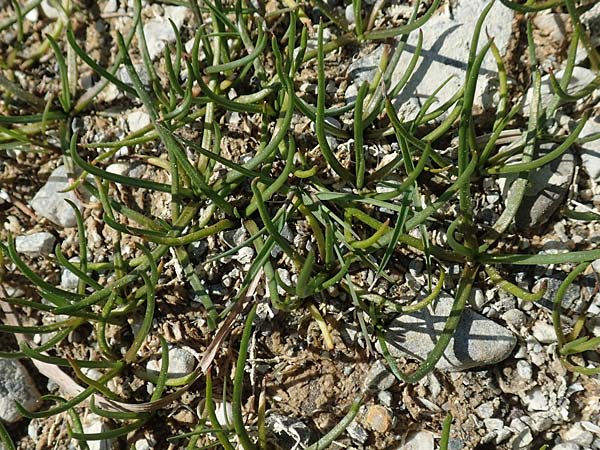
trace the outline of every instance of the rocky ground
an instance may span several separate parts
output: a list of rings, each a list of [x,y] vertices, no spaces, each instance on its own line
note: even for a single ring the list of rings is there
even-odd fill
[[[536,291],[547,285],[546,295],[538,302],[525,302],[499,289],[475,289],[458,330],[436,370],[415,385],[400,384],[387,369],[377,344],[364,339],[345,293],[332,289],[324,309],[333,333],[334,351],[323,350],[317,326],[302,309],[280,321],[281,313],[267,307],[260,311],[250,350],[250,377],[264,378],[264,386],[251,385],[253,396],[263,387],[269,399],[268,427],[286,449],[301,449],[335,425],[357,393],[367,386],[373,392],[345,433],[330,448],[363,449],[430,450],[438,448],[441,425],[448,411],[454,418],[448,449],[537,449],[546,444],[553,450],[600,449],[600,377],[569,373],[559,361],[551,315],[553,297],[572,265],[525,268],[510,274],[519,286]],[[16,247],[49,282],[74,290],[78,280],[68,271],[57,272],[51,257],[57,242],[69,257],[77,252],[76,215],[63,199],[68,199],[84,209],[90,249],[98,261],[107,256],[111,231],[90,208],[90,199],[63,190],[69,185],[65,168],[52,153],[34,154],[4,148],[0,156],[0,217],[3,221],[2,240],[10,233],[16,236]],[[564,204],[577,211],[600,211],[600,140],[577,147],[531,177],[526,203],[516,216],[515,233],[506,245],[550,254],[599,246],[600,224],[558,217],[557,210]],[[453,75],[437,96],[442,104],[463,84],[473,22],[487,2],[483,0],[458,0],[444,3],[422,29],[424,50],[416,72],[397,103],[405,119],[415,115],[424,100]],[[23,420],[12,402],[16,399],[32,409],[42,394],[57,393],[57,385],[40,375],[30,362],[0,359],[0,415],[20,449],[72,449],[76,444],[67,437],[66,414],[46,419]],[[158,327],[171,345],[169,370],[174,377],[191,373],[209,340],[202,310],[187,298],[185,290],[178,282],[177,267],[167,269],[161,287],[163,296]],[[432,308],[390,320],[386,335],[392,355],[407,368],[430,352],[440,334],[449,311],[459,267],[447,266],[446,290]],[[197,386],[127,439],[134,449],[179,448],[177,443],[167,443],[166,437],[190,430],[202,414],[203,386]],[[526,96],[529,79],[523,58],[523,19],[497,2],[485,26],[506,60],[512,94]],[[339,52],[330,63],[328,90],[342,99],[353,100],[361,81],[373,79],[383,50],[383,45]],[[542,66],[560,76],[572,30],[568,15],[549,11],[534,17],[534,36]],[[78,125],[89,142],[118,138],[149,125],[149,115],[139,108],[122,108],[118,103],[112,109],[84,117]],[[587,313],[586,327],[592,335],[600,335],[600,260],[570,288],[563,303],[565,324],[573,324],[579,312]],[[144,10],[149,55],[154,58],[175,38],[167,19],[184,31],[191,14],[186,7],[149,3]],[[404,301],[414,300],[428,283],[424,259],[399,259],[396,286],[380,282],[375,293]],[[208,290],[212,296],[225,298],[239,283],[255,255],[248,247],[227,260],[209,265]],[[573,130],[584,111],[592,114],[580,137],[600,133],[599,90],[562,111],[554,133],[565,135]],[[94,58],[102,60],[102,26],[110,21],[111,27],[125,29],[131,20],[129,6],[115,0],[99,2],[99,21],[88,33]],[[477,214],[492,223],[502,209],[510,183],[484,179]],[[490,55],[482,66],[475,104],[483,124],[497,93],[496,64]],[[198,265],[208,256],[245,240],[244,230],[232,230],[190,248]],[[569,90],[577,91],[596,77],[582,48]],[[229,143],[232,153],[257,140],[236,113],[228,115],[229,126],[238,130],[238,138]],[[26,15],[25,26],[39,32],[44,20],[57,12],[46,0]],[[598,3],[581,17],[595,44],[600,44],[600,7]],[[74,357],[93,359],[94,351],[86,348],[86,329],[68,335]],[[133,158],[131,164],[113,163],[108,170],[135,177],[157,179]],[[165,215],[167,197],[149,200],[139,196],[132,200],[156,216]],[[390,21],[409,17],[412,6],[396,0],[382,10]],[[148,372],[160,370],[158,341],[145,343]],[[17,273],[3,289],[9,297],[28,295],[28,288]],[[81,416],[85,431],[91,433],[106,429],[107,424],[89,412]],[[138,378],[112,387],[124,394],[152,388]],[[297,88],[308,95],[316,91],[315,79],[308,72]],[[91,442],[90,449],[130,448],[115,440]],[[9,49],[16,36],[11,28],[2,31],[2,49]],[[17,349],[13,337],[2,335],[0,345],[2,352]],[[221,372],[231,371],[235,359],[225,350]],[[352,21],[352,9],[332,0],[330,4]],[[121,94],[111,87],[101,94],[107,105]],[[230,415],[231,406],[227,401],[218,403],[220,418]],[[552,93],[547,72],[542,89],[543,103]],[[41,60],[38,74],[44,84],[44,71],[55,71]],[[9,16],[12,7],[0,1],[1,19]],[[600,363],[597,351],[584,355],[590,364]],[[302,239],[302,229],[289,230],[290,240]],[[387,149],[374,144],[369,153],[385,153]],[[412,55],[410,50],[398,65],[404,68]],[[342,147],[348,144],[331,138],[331,144]],[[407,43],[414,48],[417,37],[414,33]],[[368,269],[360,275],[371,285]],[[121,196],[133,195],[124,189]]]

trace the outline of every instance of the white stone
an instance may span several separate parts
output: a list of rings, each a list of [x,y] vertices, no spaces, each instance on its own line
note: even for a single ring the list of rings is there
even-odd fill
[[[215,402],[215,413],[217,420],[221,426],[229,425],[233,424],[233,408],[231,402]]]
[[[21,415],[15,405],[15,400],[28,410],[33,411],[37,410],[40,406],[39,402],[40,394],[33,380],[25,368],[19,361],[11,359],[0,359],[0,420],[9,423],[13,423],[21,419]]]
[[[434,436],[432,432],[426,431],[419,431],[409,437],[404,445],[399,446],[396,450],[434,450]]]
[[[510,355],[516,343],[514,335],[507,329],[471,310],[466,308],[463,313],[461,321],[443,356],[436,365],[437,369],[450,370],[465,370],[470,368],[484,366],[500,362]],[[396,357],[407,357],[424,360],[434,347],[444,329],[445,323],[451,311],[454,300],[448,294],[442,293],[431,313],[427,308],[416,313],[401,315],[395,318],[389,325],[385,336],[390,353]],[[382,349],[376,344],[379,351]]]
[[[101,433],[106,432],[110,430],[108,426],[104,422],[101,417],[94,414],[88,414],[84,419],[82,423],[84,433],[88,434]],[[90,450],[112,450],[112,440],[94,440],[92,441],[87,441]]]
[[[167,6],[165,9],[165,15],[161,17],[157,17],[147,22],[144,26],[144,32],[146,39],[149,56],[153,60],[161,54],[166,44],[176,40],[176,35],[169,21],[170,18],[178,29],[182,26],[187,13],[187,8],[182,6]]]
[[[532,330],[534,336],[540,343],[545,344],[549,344],[557,341],[556,333],[553,326],[543,321],[537,321],[534,325]]]
[[[559,444],[552,447],[552,450],[580,450],[580,446],[573,442],[564,442]]]
[[[531,380],[532,376],[532,368],[530,363],[525,360],[519,360],[517,363],[516,367],[518,376],[524,380],[528,381]]]
[[[82,207],[81,203],[73,191],[62,192],[70,187],[69,180],[65,166],[58,166],[51,174],[46,183],[36,194],[30,202],[31,207],[41,216],[62,227],[68,228],[77,226],[76,217],[75,213],[71,207],[65,200],[69,200],[81,209]]]
[[[186,376],[193,372],[197,363],[195,356],[188,351],[181,348],[176,347],[169,350],[168,378],[177,378]],[[158,376],[162,366],[162,359],[156,360],[149,360],[146,366],[148,372],[156,376]]]
[[[484,424],[486,429],[489,431],[496,431],[501,429],[504,427],[504,423],[501,419],[495,418],[489,418],[484,420]]]
[[[567,88],[567,92],[572,94],[578,92],[587,86],[595,79],[595,74],[590,70],[576,65],[573,70],[572,75]],[[544,75],[542,79],[540,94],[542,107],[547,107],[553,99],[555,95],[551,83],[550,75]],[[529,113],[530,104],[533,97],[533,86],[527,92],[525,102],[523,107],[525,112]],[[561,81],[564,74],[564,70],[561,70],[555,73],[555,78],[559,81]]]
[[[529,391],[524,394],[523,400],[529,411],[543,411],[547,410],[549,406],[548,399],[544,394],[540,387],[535,387]]]
[[[492,417],[494,413],[495,409],[492,402],[488,401],[480,405],[475,409],[475,414],[482,419],[488,419]]]
[[[49,1],[45,0],[42,0],[40,6],[45,16],[50,19],[57,19],[61,16],[61,12],[51,5]]]
[[[119,175],[125,176],[128,174],[130,167],[128,164],[122,163],[114,163],[109,165],[106,169],[107,172]]]
[[[39,12],[38,8],[32,8],[24,17],[25,19],[30,22],[37,22],[39,18]]]
[[[60,288],[71,291],[75,291],[77,289],[79,282],[79,278],[74,274],[66,268],[63,268],[61,274]],[[79,257],[74,257],[69,259],[69,261],[77,266],[79,265]]]
[[[579,152],[582,162],[582,167],[589,177],[597,183],[600,183],[600,139],[585,143],[579,146]],[[594,117],[591,117],[584,126],[579,137],[584,138],[600,132],[600,114]]]
[[[150,117],[148,113],[142,110],[138,110],[136,111],[132,111],[127,114],[126,119],[129,128],[131,132],[137,131],[145,127],[150,124]]]
[[[15,244],[17,252],[31,257],[46,256],[54,252],[55,237],[51,233],[45,232],[32,233],[34,234],[17,236],[15,240]]]

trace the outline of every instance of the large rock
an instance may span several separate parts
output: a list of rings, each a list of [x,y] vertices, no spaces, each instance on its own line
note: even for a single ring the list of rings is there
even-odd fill
[[[465,309],[458,327],[443,356],[435,366],[439,369],[456,371],[485,366],[500,362],[509,356],[516,344],[516,339],[510,331],[477,313],[469,309]],[[385,338],[391,355],[397,357],[408,357],[420,360],[425,360],[439,339],[452,308],[454,299],[446,294],[442,294],[431,311],[427,308],[416,313],[401,315],[395,318],[387,328]]]
[[[557,210],[562,204],[573,179],[575,168],[575,159],[572,152],[568,151],[551,162],[529,173],[529,180],[522,203],[516,214],[515,221],[517,228],[522,230],[533,229],[545,223]],[[502,194],[505,199],[509,197],[512,186],[517,174],[511,174],[498,180],[502,187]],[[556,144],[549,143],[540,145],[536,158],[543,156],[555,148]]]
[[[40,394],[33,380],[23,365],[16,360],[10,359],[0,359],[0,420],[9,423],[13,423],[23,418],[15,406],[15,401],[18,402],[28,410],[36,410],[39,406]]]
[[[74,210],[65,200],[69,200],[79,207],[83,207],[73,191],[64,192],[70,185],[67,172],[65,166],[58,166],[51,174],[46,183],[36,194],[30,203],[33,209],[41,216],[62,227],[67,228],[76,226],[76,216]]]

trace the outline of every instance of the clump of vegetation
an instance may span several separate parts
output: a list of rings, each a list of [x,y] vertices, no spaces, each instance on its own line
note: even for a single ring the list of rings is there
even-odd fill
[[[501,246],[522,203],[530,172],[548,164],[579,143],[585,117],[569,137],[553,136],[548,132],[560,108],[589,94],[598,86],[597,80],[580,92],[567,92],[579,40],[586,44],[594,68],[599,60],[580,24],[574,0],[518,3],[502,0],[505,5],[528,15],[549,8],[565,8],[575,27],[562,80],[551,79],[555,99],[546,107],[540,102],[541,77],[534,49],[531,21],[526,20],[533,99],[530,103],[527,127],[508,149],[498,150],[501,133],[523,116],[522,103],[511,98],[503,59],[491,38],[477,51],[491,1],[474,28],[464,87],[442,106],[431,96],[412,121],[399,116],[392,102],[410,81],[421,51],[421,36],[403,76],[392,82],[407,41],[436,11],[442,0],[434,0],[423,14],[416,1],[411,19],[403,25],[375,28],[382,1],[368,7],[353,0],[354,25],[339,17],[320,1],[311,2],[322,11],[322,21],[314,28],[303,7],[293,1],[268,12],[255,9],[254,2],[189,1],[195,33],[189,51],[174,23],[175,45],[165,47],[161,65],[151,61],[144,34],[141,0],[134,1],[134,20],[126,35],[113,35],[118,53],[108,68],[91,58],[71,17],[79,7],[68,1],[53,4],[59,12],[52,30],[32,49],[24,32],[24,14],[41,4],[35,0],[24,5],[14,2],[14,16],[0,24],[0,31],[17,30],[16,45],[2,63],[5,72],[26,71],[51,58],[58,72],[46,96],[26,91],[11,77],[0,77],[4,97],[0,110],[0,146],[61,160],[72,176],[71,190],[88,195],[111,233],[113,246],[109,260],[98,260],[91,254],[84,217],[77,205],[78,262],[72,262],[58,244],[53,263],[79,278],[74,293],[36,273],[17,251],[12,235],[0,247],[2,285],[11,287],[24,275],[36,292],[26,297],[10,297],[2,288],[5,322],[0,329],[17,337],[19,350],[0,354],[4,358],[29,358],[62,388],[65,397],[46,395],[46,408],[36,412],[19,409],[26,418],[46,418],[66,411],[70,418],[69,434],[85,449],[88,441],[123,437],[151,422],[154,416],[198,383],[205,386],[205,415],[192,432],[170,438],[174,441],[186,440],[187,448],[272,448],[265,423],[268,398],[261,398],[252,421],[244,416],[246,364],[257,309],[263,301],[285,314],[305,308],[322,331],[323,347],[334,350],[329,325],[318,306],[332,288],[345,292],[366,339],[377,336],[393,375],[403,382],[415,383],[434,369],[455,331],[474,284],[495,285],[526,301],[538,301],[544,292],[529,293],[507,279],[507,267],[514,265],[576,264],[556,295],[553,317],[562,361],[571,370],[587,374],[600,373],[574,357],[598,346],[600,338],[584,334],[583,318],[566,334],[561,323],[561,302],[567,288],[600,253],[598,249],[556,254],[519,254]],[[194,372],[180,379],[168,378],[168,347],[159,325],[165,270],[175,264],[192,297],[200,302],[211,342]],[[433,352],[412,372],[403,371],[387,351],[384,337],[390,312],[404,314],[425,308],[440,295],[449,263],[461,265],[453,309]],[[361,85],[353,102],[334,107],[327,92],[327,60],[337,51],[357,50],[373,41],[390,42],[372,82]],[[397,254],[425,259],[429,280],[426,295],[414,304],[399,304],[373,292],[354,275],[367,269],[393,284],[388,268]],[[113,141],[94,139],[94,133],[82,133],[82,118],[107,111],[98,96],[111,84],[121,92],[120,105],[144,107],[151,124]],[[218,351],[239,318],[244,322],[237,344],[232,397],[232,424],[219,423],[215,410],[211,366],[218,366]],[[227,302],[216,301],[205,285],[202,265],[230,257],[246,246],[257,253]],[[473,107],[480,65],[490,51],[498,65],[499,93],[494,120],[484,134],[477,137]],[[517,174],[503,212],[492,226],[477,222],[475,211],[482,178]],[[249,238],[196,264],[189,245],[241,228]],[[245,154],[223,154],[223,140],[232,133],[227,120],[233,112],[258,131]],[[122,188],[168,199],[168,214],[152,216],[120,194]],[[323,449],[344,432],[369,392],[361,392],[335,427],[308,448]],[[155,386],[145,399],[126,398],[110,389],[111,381],[138,378]],[[138,178],[106,170],[108,162],[135,160],[152,167],[155,179]],[[115,423],[109,432],[85,434],[78,415],[83,407]],[[67,336],[86,326],[90,360],[69,357]],[[144,371],[144,342],[158,339],[163,363],[157,376]],[[381,165],[366,151],[371,143],[393,143],[399,147],[398,156]],[[317,87],[315,103],[297,90],[300,71],[312,69]],[[304,222],[310,231],[302,245],[283,237],[287,225]],[[99,79],[90,89],[79,88],[85,64]],[[327,139],[332,136],[350,142],[348,153],[336,152]],[[540,157],[536,151],[542,142],[556,142],[555,149]],[[458,139],[456,157],[443,151],[454,136]],[[312,124],[301,136],[293,126],[303,120]],[[445,422],[442,447],[446,447],[451,418]],[[579,220],[597,220],[599,215],[576,213]],[[280,267],[292,273],[292,283],[281,278]],[[324,29],[335,29],[335,37],[325,42]],[[36,333],[49,336],[36,346],[32,338]],[[12,449],[7,433],[0,433],[1,442]],[[39,324],[22,325],[26,313]],[[255,291],[263,287],[268,294],[262,301]],[[88,376],[90,368],[100,372],[99,379]],[[122,147],[133,149],[135,154],[122,155]],[[106,330],[122,331],[110,339]],[[124,66],[129,80],[117,74]]]

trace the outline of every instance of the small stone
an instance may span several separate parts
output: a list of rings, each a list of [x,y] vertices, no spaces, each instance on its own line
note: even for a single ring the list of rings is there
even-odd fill
[[[584,143],[579,146],[579,152],[582,162],[581,166],[591,179],[596,182],[600,182],[600,138],[593,141]],[[584,138],[600,132],[600,115],[588,119],[579,136],[580,138]]]
[[[537,321],[534,325],[532,330],[534,336],[540,343],[545,344],[549,344],[557,341],[556,333],[553,326],[543,321]]]
[[[168,378],[179,378],[188,375],[194,371],[197,363],[195,356],[186,350],[176,347],[169,350],[168,374]],[[149,373],[155,376],[158,376],[162,365],[162,359],[148,361],[146,368]]]
[[[130,131],[133,132],[137,131],[149,125],[150,123],[150,117],[148,113],[142,110],[136,110],[129,112],[126,116],[126,120]]]
[[[524,394],[523,400],[529,411],[546,411],[549,407],[547,398],[540,387],[535,387],[529,391]]]
[[[525,360],[519,360],[517,363],[516,367],[518,376],[524,380],[527,381],[531,380],[532,376],[532,368],[530,364]]]
[[[484,419],[484,423],[485,427],[488,431],[496,431],[501,429],[504,427],[504,423],[501,419],[493,418],[487,418],[489,419]]]
[[[573,442],[564,442],[559,444],[552,447],[552,450],[580,450],[580,446],[577,444]]]
[[[516,344],[516,340],[513,334],[505,328],[469,309],[465,309],[458,327],[443,356],[435,367],[439,369],[448,370],[461,370],[493,364],[503,360],[509,356]],[[453,298],[446,294],[442,294],[432,311],[424,309],[415,313],[398,316],[389,325],[385,336],[390,353],[396,357],[409,357],[424,360],[435,345],[443,331],[447,318],[452,310]],[[381,351],[378,343],[376,347]]]
[[[368,432],[357,422],[353,420],[346,430],[346,433],[349,435],[353,442],[360,444],[364,444],[368,441],[369,436]]]
[[[512,450],[530,448],[530,445],[533,441],[533,436],[531,430],[527,427],[518,432],[512,442]]]
[[[434,450],[434,436],[432,432],[426,431],[420,431],[414,434],[413,434],[407,439],[405,444],[397,448],[397,450]]]
[[[63,268],[61,272],[61,277],[60,286],[62,289],[74,292],[78,287],[79,282],[79,278],[73,273],[69,269]],[[79,257],[73,257],[68,260],[73,263],[77,266],[79,265]]]
[[[365,389],[375,388],[380,391],[384,391],[390,389],[394,384],[396,380],[394,375],[389,371],[385,365],[381,360],[377,360],[370,368],[365,378],[364,385]]]
[[[489,401],[479,405],[475,410],[475,414],[482,419],[488,419],[492,417],[494,415],[495,409],[493,405],[493,402]]]
[[[37,410],[40,406],[38,402],[41,396],[37,388],[35,383],[25,368],[19,361],[11,359],[0,359],[0,420],[9,423],[13,423],[21,419],[21,415],[15,406],[15,401],[19,402],[28,410],[33,411]]]
[[[109,431],[109,428],[102,419],[102,418],[94,414],[88,414],[84,419],[82,424],[84,433],[89,434],[97,433],[101,433]],[[94,440],[92,441],[87,441],[90,450],[112,450],[112,440]]]
[[[506,321],[507,324],[512,326],[517,329],[523,326],[526,322],[526,317],[525,313],[520,310],[516,308],[512,308],[514,309],[510,309],[503,314],[502,314],[501,318]]]
[[[374,405],[369,408],[365,419],[365,423],[374,431],[380,433],[384,433],[388,431],[393,427],[392,418],[388,409],[383,406],[379,405]]]
[[[294,450],[307,447],[311,437],[311,430],[302,422],[294,418],[275,413],[267,415],[266,424],[267,428],[276,436],[279,444],[284,450]]]
[[[350,24],[354,24],[355,22],[355,18],[353,5],[351,4],[349,4],[345,9],[345,17],[348,23]]]
[[[129,172],[130,166],[129,164],[121,163],[114,163],[107,166],[106,171],[110,173],[116,174],[118,175],[127,176],[128,172]]]
[[[595,47],[600,45],[600,4],[596,4],[596,5],[581,15],[580,20],[586,27],[589,31],[591,36],[591,44]]]
[[[70,205],[65,200],[71,200],[80,210],[83,206],[73,191],[64,192],[70,185],[67,172],[65,166],[58,166],[51,174],[46,183],[35,195],[30,204],[37,213],[59,226],[66,228],[75,227],[77,224],[75,213]]]
[[[56,19],[60,17],[60,12],[55,7],[51,6],[49,2],[46,0],[42,0],[40,6],[44,15],[48,18],[51,19]]]
[[[233,408],[231,402],[215,402],[215,414],[219,424],[224,425],[228,425],[233,424]]]
[[[135,443],[135,450],[151,450],[155,444],[149,442],[146,438],[141,438],[143,439],[138,439]]]
[[[15,243],[17,252],[25,255],[31,257],[47,256],[53,252],[56,239],[51,233],[45,232],[40,232],[27,235],[16,236]]]
[[[392,401],[392,394],[388,391],[380,391],[377,396],[378,399],[381,404],[387,407],[391,407]]]
[[[146,22],[144,26],[144,33],[147,41],[147,45],[149,56],[153,60],[161,54],[166,44],[170,42],[175,42],[176,36],[174,31],[169,21],[170,18],[178,29],[181,27],[187,13],[187,8],[182,6],[169,6],[165,8],[165,17],[158,17]]]
[[[190,410],[183,408],[182,408],[173,415],[172,418],[176,421],[185,424],[189,425],[193,424],[197,422],[197,420],[195,416]]]
[[[589,431],[584,429],[580,423],[576,423],[575,425],[562,434],[562,438],[566,441],[573,442],[585,448],[590,447],[594,439],[593,433]]]

